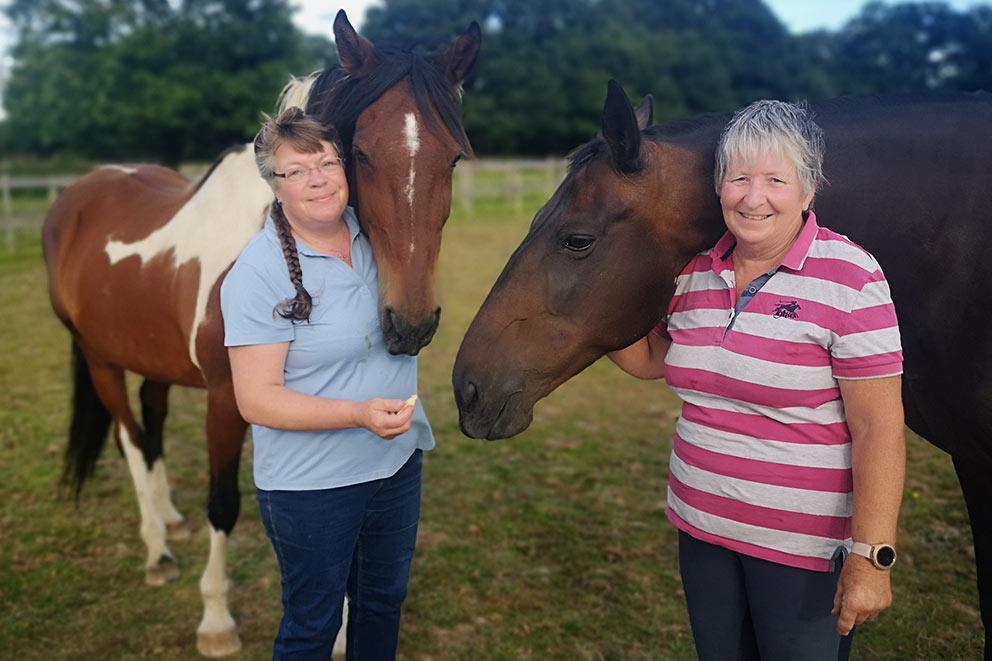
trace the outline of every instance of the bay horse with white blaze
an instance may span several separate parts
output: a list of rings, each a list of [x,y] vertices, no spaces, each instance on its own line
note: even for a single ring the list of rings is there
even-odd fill
[[[642,337],[662,318],[673,295],[675,276],[696,253],[712,246],[726,230],[713,184],[715,147],[730,115],[715,115],[652,126],[650,97],[634,110],[619,85],[611,81],[602,117],[602,135],[573,152],[568,175],[534,219],[529,232],[510,259],[465,335],[454,367],[453,384],[464,434],[498,440],[526,430],[536,402],[609,351],[622,348]],[[935,97],[843,99],[812,107],[826,135],[825,175],[830,183],[817,193],[815,207],[825,226],[843,234],[874,254],[885,272],[898,313],[905,356],[903,386],[907,426],[951,455],[965,496],[974,536],[982,617],[986,632],[986,658],[992,660],[992,334],[989,330],[992,291],[992,190],[987,181],[992,165],[992,146],[981,137],[992,135],[992,94]]]
[[[141,535],[147,546],[146,581],[158,586],[179,574],[166,540],[168,531],[184,531],[185,520],[172,504],[163,457],[162,433],[171,383],[207,389],[207,435],[210,470],[209,502],[210,556],[200,584],[205,611],[198,629],[198,649],[213,657],[237,651],[241,643],[227,605],[226,543],[239,514],[238,469],[246,427],[235,403],[219,305],[219,289],[224,275],[248,241],[262,226],[274,194],[257,172],[250,145],[229,150],[195,186],[176,172],[153,165],[111,166],[98,169],[69,186],[53,205],[45,221],[43,239],[52,308],[72,333],[75,387],[65,473],[77,496],[96,464],[111,424],[132,476],[141,514]],[[340,65],[311,77],[303,88],[292,90],[304,99],[307,112],[336,126],[342,139],[352,200],[379,264],[380,316],[390,352],[414,354],[431,340],[439,319],[433,280],[442,227],[450,211],[452,167],[471,148],[461,122],[460,86],[476,61],[482,35],[475,22],[438,57],[381,50],[356,33],[341,10],[333,24]],[[129,408],[123,371],[141,374],[142,429]]]

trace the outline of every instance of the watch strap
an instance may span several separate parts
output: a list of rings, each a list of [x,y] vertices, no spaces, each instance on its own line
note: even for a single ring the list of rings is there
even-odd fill
[[[872,556],[872,545],[867,543],[859,542],[853,542],[851,548],[851,553],[870,559]]]

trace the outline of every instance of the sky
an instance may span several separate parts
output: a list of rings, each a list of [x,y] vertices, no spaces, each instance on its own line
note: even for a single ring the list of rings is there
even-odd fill
[[[832,0],[825,2],[810,0],[765,0],[789,30],[797,33],[819,28],[835,29],[860,11],[866,0]],[[380,4],[381,0],[295,0],[291,3],[298,8],[294,21],[303,31],[332,37],[332,23],[338,8],[344,8],[354,26],[359,29],[366,9],[370,6]],[[7,52],[15,37],[4,16],[0,14],[0,94],[7,74],[12,62]],[[977,0],[949,0],[948,4],[960,10],[979,4],[988,4],[988,0],[981,2]],[[6,6],[8,0],[0,0],[0,9]],[[0,120],[4,116],[0,107]]]

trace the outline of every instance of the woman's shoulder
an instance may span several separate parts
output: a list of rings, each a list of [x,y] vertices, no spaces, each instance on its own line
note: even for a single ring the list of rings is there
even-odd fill
[[[844,262],[868,274],[872,274],[880,270],[879,263],[871,253],[845,235],[836,232],[826,227],[819,226],[810,251],[810,256],[835,260],[839,262]]]

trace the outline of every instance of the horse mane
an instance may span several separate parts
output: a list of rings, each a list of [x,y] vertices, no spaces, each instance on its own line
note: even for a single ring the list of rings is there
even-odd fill
[[[471,155],[472,149],[461,121],[461,108],[460,89],[451,83],[433,58],[409,51],[379,49],[380,61],[372,72],[359,78],[352,77],[339,65],[327,69],[316,77],[310,90],[306,111],[335,126],[342,141],[345,153],[350,155],[357,118],[362,112],[402,79],[409,77],[417,107],[431,128],[438,129],[436,116],[466,154]]]
[[[240,143],[231,146],[224,150],[214,161],[203,175],[198,179],[193,188],[191,194],[194,195],[199,191],[207,180],[214,172],[219,165],[231,154],[243,152],[246,148],[246,144]]]
[[[276,115],[280,114],[287,109],[291,107],[298,107],[305,110],[307,107],[307,102],[313,85],[322,72],[316,71],[305,77],[301,78],[291,75],[289,80],[280,93],[277,99],[276,108],[277,106]]]

